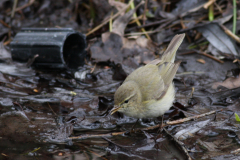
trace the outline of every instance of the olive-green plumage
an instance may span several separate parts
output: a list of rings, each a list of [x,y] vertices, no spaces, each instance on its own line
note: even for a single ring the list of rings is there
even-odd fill
[[[114,97],[114,107],[111,111],[111,115],[112,114],[117,111],[121,112],[129,116],[137,118],[151,118],[160,116],[164,114],[171,106],[174,100],[175,95],[175,91],[174,86],[172,82],[175,75],[179,66],[180,62],[174,63],[175,59],[176,52],[178,48],[182,42],[184,38],[185,34],[181,34],[175,36],[170,43],[168,47],[164,53],[161,59],[157,59],[144,66],[139,68],[134,71],[128,76],[120,87],[116,90]]]

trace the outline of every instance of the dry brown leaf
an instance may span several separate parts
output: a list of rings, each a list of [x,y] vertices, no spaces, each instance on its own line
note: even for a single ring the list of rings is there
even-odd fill
[[[199,62],[203,64],[205,64],[206,63],[204,59],[197,59],[197,62]]]
[[[126,4],[118,1],[112,0],[108,0],[108,3],[112,6],[116,7],[117,10],[120,11],[125,7],[128,5]],[[120,14],[123,15],[124,15],[124,11],[123,13]]]
[[[207,8],[215,2],[215,0],[209,0],[208,2],[204,4],[203,8],[207,9]]]
[[[215,82],[212,86],[213,89],[217,89],[219,86],[223,86],[229,89],[231,89],[235,88],[240,87],[240,74],[237,78],[233,77],[227,78],[225,81],[221,82]]]

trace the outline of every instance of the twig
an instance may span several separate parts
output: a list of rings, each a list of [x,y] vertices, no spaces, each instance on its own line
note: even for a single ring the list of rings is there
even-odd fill
[[[231,37],[233,39],[239,43],[240,43],[240,38],[227,28],[223,25],[221,25],[221,26],[225,33]]]
[[[34,150],[29,152],[29,153],[33,153],[41,149],[41,147],[40,147],[36,149],[34,149]]]
[[[5,46],[9,44],[11,44],[9,43],[13,40],[10,38],[2,44],[4,44],[4,46]]]
[[[126,34],[123,35],[126,36],[136,36],[146,34],[144,33],[150,34],[155,33],[160,31],[147,31],[145,32],[133,32]]]
[[[37,54],[35,55],[34,56],[34,57],[28,60],[27,64],[26,65],[28,68],[33,64],[37,57],[39,57],[39,55]]]
[[[13,102],[12,101],[13,105],[19,106],[24,113],[23,107],[21,106],[22,105],[17,102]]]
[[[172,107],[176,109],[177,110],[179,110],[184,113],[187,118],[187,114],[189,114],[195,116],[197,114],[193,114],[183,110],[179,108],[174,105]]]
[[[141,26],[141,24],[138,18],[137,17],[136,11],[133,15],[133,16],[136,20],[136,24],[139,26]],[[141,28],[142,32],[144,33],[147,38],[147,39],[151,40],[150,36],[147,34],[145,29],[143,28]],[[131,9],[135,9],[134,2],[130,3],[130,5]],[[144,1],[139,2],[141,3]]]
[[[96,63],[93,68],[92,67],[90,73],[93,73],[96,67]]]
[[[72,140],[76,139],[80,139],[95,138],[104,137],[108,137],[115,136],[113,134],[115,133],[108,133],[106,134],[101,134],[89,135],[85,135],[74,137],[70,137],[67,139],[72,139]],[[122,132],[114,132],[116,133],[120,133],[118,135],[124,134],[126,132],[124,131]]]
[[[145,3],[143,17],[143,25],[145,25],[146,15],[147,8],[148,0],[145,0]]]
[[[111,14],[109,22],[109,32],[112,32],[112,26],[113,22],[112,21],[113,12],[111,12]]]
[[[36,1],[34,0],[30,0],[29,3],[26,4],[22,6],[15,9],[15,12],[19,11],[31,5]],[[7,14],[10,15],[12,13],[10,12]]]
[[[223,13],[223,11],[220,6],[216,3],[216,2],[215,0],[214,4],[217,8],[219,11],[219,12]]]
[[[7,157],[9,156],[3,153],[0,154],[3,156]]]
[[[224,63],[224,61],[218,59],[204,52],[201,52],[203,53],[199,53],[214,60],[220,63]]]
[[[158,128],[162,126],[163,127],[170,125],[180,124],[181,123],[186,122],[191,120],[196,119],[210,115],[216,113],[218,111],[222,111],[220,110],[217,110],[213,111],[202,114],[190,117],[178,120],[172,121],[166,122],[168,123],[161,125],[163,124],[160,124],[153,126],[145,128],[135,129],[136,133],[137,131],[148,130],[152,130]],[[71,140],[78,139],[95,138],[104,137],[108,137],[121,135],[126,133],[128,131],[123,131],[121,132],[116,132],[104,134],[87,135],[83,135],[75,137],[70,137],[67,139],[73,139]]]
[[[238,149],[237,149],[233,151],[229,152],[232,154],[238,154],[240,152],[240,148]]]
[[[0,23],[6,27],[9,28],[11,28],[9,25],[2,20],[0,18]]]
[[[21,106],[22,105],[17,102],[12,102],[14,106],[15,105],[20,107],[22,111],[21,111],[23,114],[25,119],[26,118],[32,125],[32,121],[30,121],[30,120],[27,116],[24,110],[23,111],[23,107]],[[21,113],[20,115],[22,115]]]
[[[56,117],[57,115],[53,110],[49,104],[50,103],[47,103],[49,107],[54,114]]]
[[[203,55],[212,59],[220,63],[224,63],[224,61],[218,59],[213,56],[210,55],[204,52],[198,51],[200,50],[192,49],[199,54]]]
[[[164,19],[159,21],[153,22],[139,26],[134,26],[136,27],[129,28],[124,31],[128,32],[133,31],[133,30],[142,28],[149,27],[153,26],[158,25],[165,22],[169,20],[170,19]]]
[[[181,17],[180,22],[180,23],[182,27],[182,29],[186,29],[187,28],[184,23]]]
[[[144,15],[142,14],[136,17],[136,18],[131,20],[128,24],[132,24],[136,23],[137,20],[143,20],[144,16],[143,18]],[[136,7],[135,6],[135,8],[136,8]]]
[[[94,28],[85,35],[87,36],[93,33],[102,27],[110,21],[111,18],[112,20],[116,18],[123,12],[128,8],[133,1],[134,0],[130,0],[132,1],[129,1],[128,5],[121,10],[111,17],[110,17],[103,22],[99,25]]]
[[[11,18],[13,18],[16,10],[16,5],[17,7],[18,0],[14,0],[13,8],[11,12]]]
[[[215,2],[215,0],[209,0],[208,2],[204,4],[203,8],[207,9],[207,8]]]
[[[194,51],[198,53],[199,54],[203,55],[212,59],[220,63],[224,63],[224,61],[218,59],[213,56],[210,55],[204,52],[198,51],[200,50],[192,49],[193,51],[192,51],[185,53],[179,54],[182,55],[194,53],[193,50]]]
[[[99,154],[85,147],[87,150],[88,151],[95,155],[99,158],[104,159],[102,160],[107,160],[107,159],[103,157]]]
[[[205,74],[205,72],[200,71],[198,72],[195,71],[191,72],[185,72],[177,73],[176,76],[186,75],[195,74]]]
[[[190,52],[180,53],[178,54],[180,55],[186,55],[191,54],[196,52],[194,51],[188,51]]]
[[[172,139],[173,137],[173,139],[181,148],[184,152],[188,158],[188,160],[192,160],[191,156],[189,155],[188,151],[185,147],[183,142],[180,141],[176,138],[164,128],[163,129]]]
[[[179,120],[166,122],[163,127],[167,126],[168,125],[172,125],[179,124],[184,122],[191,121],[191,120],[201,118],[215,113],[220,110],[216,110],[214,111],[209,112],[202,114],[186,118],[180,119]],[[154,129],[158,127],[155,126],[151,126],[153,127],[148,127],[148,129]],[[158,124],[157,126],[159,126]]]

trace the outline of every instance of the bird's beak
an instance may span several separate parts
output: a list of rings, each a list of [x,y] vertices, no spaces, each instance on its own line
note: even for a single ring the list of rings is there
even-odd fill
[[[114,106],[110,112],[111,116],[113,114],[121,108],[121,106],[115,105]]]

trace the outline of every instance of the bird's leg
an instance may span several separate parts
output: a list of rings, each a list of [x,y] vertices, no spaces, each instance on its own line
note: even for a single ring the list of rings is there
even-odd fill
[[[164,115],[162,115],[161,127],[160,125],[158,132],[159,134],[161,130],[162,132],[163,125]]]
[[[132,127],[130,133],[133,133],[134,132],[134,128],[137,123],[138,123],[139,119],[137,119],[137,120],[133,126]]]

